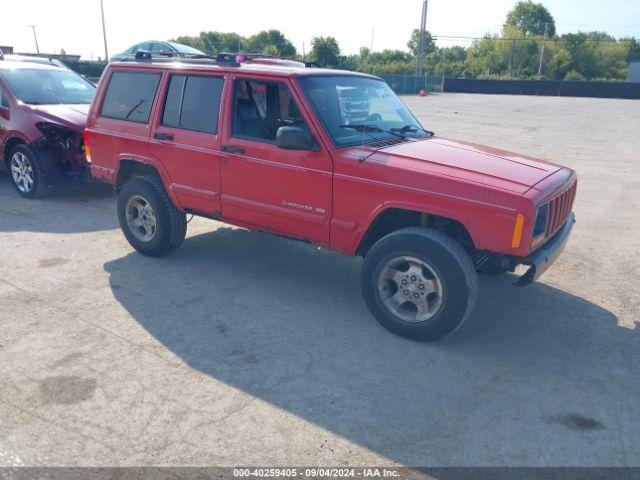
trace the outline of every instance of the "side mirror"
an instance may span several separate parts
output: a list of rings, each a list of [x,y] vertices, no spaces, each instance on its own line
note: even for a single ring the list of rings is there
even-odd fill
[[[278,148],[293,150],[318,150],[318,147],[315,141],[309,132],[305,129],[299,127],[287,126],[281,126],[276,133],[276,144]]]

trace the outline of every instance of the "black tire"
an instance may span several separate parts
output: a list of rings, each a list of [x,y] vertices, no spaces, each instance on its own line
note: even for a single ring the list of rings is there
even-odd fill
[[[119,193],[117,206],[119,222],[122,230],[129,243],[140,253],[150,256],[160,256],[168,254],[179,247],[185,239],[187,227],[186,216],[184,212],[180,212],[171,201],[159,177],[151,175],[135,177],[127,181]],[[154,235],[147,241],[141,240],[132,230],[127,219],[127,205],[133,196],[141,197],[148,202],[154,212],[156,225]]]
[[[384,237],[374,244],[365,257],[362,273],[362,292],[366,305],[379,323],[388,330],[397,335],[417,341],[431,341],[442,337],[458,329],[469,316],[473,308],[477,294],[477,275],[472,262],[468,255],[456,241],[439,231],[422,227],[412,227],[396,231]],[[378,281],[384,267],[395,258],[406,256],[414,257],[427,264],[437,275],[442,285],[442,302],[433,317],[425,321],[408,321],[393,313],[385,304],[378,287]]]
[[[49,158],[38,154],[36,150],[25,144],[20,144],[12,149],[7,160],[7,166],[12,184],[18,193],[25,198],[34,199],[43,196],[47,189],[47,172],[51,167]],[[27,159],[32,172],[31,176],[33,183],[29,191],[25,189],[23,182],[17,181],[12,170],[12,163],[15,155],[23,155]],[[20,183],[23,185],[21,189]]]

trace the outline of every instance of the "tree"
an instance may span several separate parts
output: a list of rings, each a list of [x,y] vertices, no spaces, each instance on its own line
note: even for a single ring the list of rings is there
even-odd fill
[[[632,37],[626,38],[621,38],[619,43],[623,43],[626,47],[627,52],[626,59],[627,63],[640,60],[640,42],[636,38]]]
[[[197,36],[181,36],[174,39],[175,42],[191,46],[200,50],[210,55],[214,56],[219,53],[224,52],[235,53],[239,51],[244,40],[241,36],[236,33],[230,32],[218,32],[210,31],[208,32],[202,32]]]
[[[549,11],[541,3],[535,3],[531,0],[519,1],[511,11],[507,15],[506,25],[514,27],[518,30],[526,35],[544,35],[546,24],[548,27],[548,35],[552,37],[556,34],[555,22]]]
[[[293,44],[278,30],[273,30],[263,31],[246,39],[242,50],[248,53],[256,53],[269,54],[293,59],[296,55],[296,50]]]
[[[340,48],[337,41],[334,37],[328,36],[330,37],[313,37],[312,42],[311,40],[312,47],[310,55],[313,60],[323,66],[328,67],[336,67],[340,66]]]
[[[407,44],[408,47],[412,56],[417,56],[419,52],[420,34],[420,30],[415,28],[412,32],[409,42]],[[436,51],[437,47],[430,32],[429,31],[425,31],[423,43],[424,50],[423,51],[425,56],[435,51]]]

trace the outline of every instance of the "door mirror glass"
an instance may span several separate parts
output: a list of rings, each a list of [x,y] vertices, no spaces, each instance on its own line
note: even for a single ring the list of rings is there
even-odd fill
[[[311,134],[305,128],[290,126],[283,126],[278,129],[276,135],[276,144],[279,148],[293,150],[317,150],[318,148]]]

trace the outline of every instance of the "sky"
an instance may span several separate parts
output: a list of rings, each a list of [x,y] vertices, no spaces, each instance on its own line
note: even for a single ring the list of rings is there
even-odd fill
[[[291,40],[299,51],[309,49],[312,36],[335,36],[344,54],[357,53],[360,47],[373,45],[373,50],[404,49],[413,28],[419,28],[422,0],[269,0],[209,1],[189,0],[170,1],[158,0],[104,0],[109,55],[122,51],[134,44],[150,39],[165,40],[181,35],[196,35],[203,30],[234,31],[246,36],[267,29],[279,29]],[[19,52],[36,52],[31,25],[35,25],[40,52],[59,53],[62,48],[69,54],[81,54],[85,60],[104,57],[100,11],[100,0],[0,0],[0,14],[3,19],[0,31],[0,45],[9,45]],[[587,29],[605,31],[615,36],[640,36],[640,0],[539,0],[549,9],[555,19],[558,34]],[[517,0],[429,0],[427,28],[433,35],[472,37],[499,32],[507,14]],[[471,40],[438,40],[439,47],[454,44],[468,45]]]

